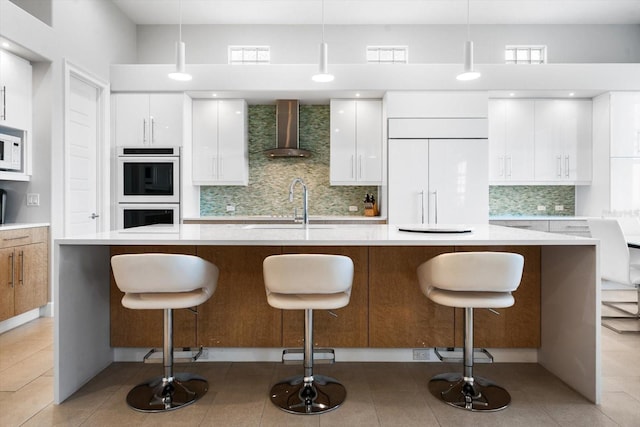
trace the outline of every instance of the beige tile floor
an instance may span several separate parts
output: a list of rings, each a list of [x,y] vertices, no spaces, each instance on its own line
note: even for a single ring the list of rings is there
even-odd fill
[[[602,330],[603,356],[603,401],[601,405],[592,405],[537,364],[507,364],[479,365],[475,372],[491,377],[510,391],[513,401],[511,406],[503,412],[482,414],[465,412],[437,402],[427,391],[427,381],[433,374],[458,367],[432,363],[337,363],[331,366],[321,365],[316,371],[338,377],[348,389],[347,402],[338,410],[319,416],[290,415],[273,407],[268,398],[268,390],[274,381],[298,371],[299,367],[269,363],[238,363],[216,362],[178,365],[178,370],[188,369],[209,379],[210,390],[201,401],[180,410],[164,414],[142,414],[129,409],[124,400],[127,392],[135,384],[159,372],[161,366],[138,363],[114,363],[61,405],[53,405],[52,342],[53,321],[49,318],[42,318],[0,335],[0,426],[114,426],[118,425],[243,426],[458,426],[640,426],[640,335],[619,335],[607,329]]]

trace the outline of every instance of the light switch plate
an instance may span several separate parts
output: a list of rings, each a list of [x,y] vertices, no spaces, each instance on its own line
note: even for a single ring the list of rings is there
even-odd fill
[[[546,206],[542,205],[538,205],[537,208],[538,211],[546,211]]]
[[[229,204],[227,204],[226,207],[226,211],[229,212],[235,212],[235,205]]]
[[[356,206],[351,205],[350,207],[349,205],[349,212],[356,212],[358,211],[358,207]]]
[[[555,211],[564,211],[564,206],[562,205],[555,205]]]
[[[27,196],[26,202],[27,206],[38,206],[40,205],[39,200],[39,193],[28,193]]]

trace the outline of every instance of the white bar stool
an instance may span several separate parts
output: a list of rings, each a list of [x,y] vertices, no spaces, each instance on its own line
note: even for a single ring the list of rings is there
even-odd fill
[[[173,410],[193,403],[208,391],[208,383],[202,376],[186,373],[173,374],[173,309],[191,308],[200,305],[209,299],[216,289],[219,271],[215,265],[197,256],[177,254],[156,254],[147,253],[118,255],[111,257],[111,265],[117,286],[125,294],[121,304],[128,309],[164,309],[163,365],[165,375],[152,378],[136,386],[128,394],[126,400],[130,408],[143,412],[163,412]]]
[[[275,308],[287,310],[305,310],[304,339],[304,374],[288,378],[275,384],[271,389],[271,400],[274,405],[287,412],[295,414],[319,414],[335,409],[343,403],[346,397],[346,388],[334,378],[313,374],[313,309],[328,310],[342,308],[349,303],[354,271],[352,260],[346,256],[318,254],[289,254],[269,256],[264,260],[263,271],[268,304]]]
[[[417,270],[418,280],[423,293],[434,302],[445,306],[465,308],[464,349],[464,367],[463,374],[455,373],[438,374],[429,381],[429,390],[437,398],[452,406],[472,411],[496,411],[506,408],[511,400],[509,393],[503,388],[484,378],[473,376],[473,308],[504,308],[514,305],[514,299],[511,293],[517,289],[521,281],[524,263],[523,255],[511,253],[491,252],[459,252],[439,255],[421,264]]]

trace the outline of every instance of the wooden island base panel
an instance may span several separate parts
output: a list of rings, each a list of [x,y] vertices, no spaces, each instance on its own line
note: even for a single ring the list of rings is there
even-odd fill
[[[113,361],[123,350],[159,347],[162,342],[162,312],[153,310],[127,310],[120,305],[122,294],[115,285],[108,262],[113,254],[156,252],[195,254],[216,264],[220,270],[218,286],[212,298],[197,308],[197,316],[188,310],[176,310],[174,334],[176,347],[204,346],[220,360],[226,353],[231,361],[236,349],[253,351],[259,361],[262,354],[302,345],[301,312],[274,309],[267,304],[262,273],[262,261],[269,255],[285,253],[325,253],[347,255],[354,261],[354,283],[349,305],[332,313],[321,311],[315,312],[314,345],[336,348],[349,354],[348,360],[371,360],[372,353],[420,348],[463,346],[463,311],[431,303],[420,291],[416,275],[417,265],[439,254],[460,251],[505,251],[519,253],[526,258],[521,285],[515,293],[515,305],[493,314],[487,310],[475,310],[475,341],[477,346],[498,349],[528,349],[543,366],[594,403],[600,400],[600,344],[598,308],[599,283],[596,269],[597,245],[596,240],[488,225],[474,226],[474,232],[462,235],[444,235],[399,232],[394,225],[337,225],[331,228],[285,229],[249,229],[242,225],[181,225],[178,232],[152,226],[133,231],[116,231],[85,238],[56,239],[55,298],[59,306],[55,332],[55,401],[60,403]]]
[[[175,345],[181,347],[300,347],[303,340],[303,316],[299,311],[276,310],[267,304],[262,275],[262,261],[269,255],[284,253],[322,253],[346,255],[354,261],[355,272],[351,298],[348,306],[334,312],[335,316],[327,311],[316,311],[314,345],[341,348],[377,348],[451,347],[462,345],[463,320],[462,311],[436,304],[425,298],[419,288],[415,272],[418,265],[440,253],[467,250],[490,250],[486,247],[473,248],[465,247],[277,247],[223,246],[112,246],[110,254],[163,252],[195,254],[219,266],[220,274],[215,296],[199,307],[197,317],[188,310],[177,310],[174,325]],[[496,315],[486,310],[478,310],[475,319],[475,339],[479,346],[495,348],[538,348],[540,344],[540,248],[504,246],[490,249],[519,253],[525,256],[525,269],[520,287],[515,293],[516,304]],[[162,311],[127,310],[120,302],[123,295],[111,277],[111,347],[160,347],[162,343]]]

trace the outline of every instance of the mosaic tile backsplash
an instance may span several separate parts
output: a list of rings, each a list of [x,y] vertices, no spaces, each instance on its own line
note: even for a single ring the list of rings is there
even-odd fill
[[[363,201],[367,193],[378,195],[378,186],[329,186],[330,127],[330,111],[328,105],[301,105],[299,115],[300,119],[299,128],[300,148],[306,149],[314,153],[308,158],[280,158],[270,159],[263,152],[268,149],[274,148],[276,139],[276,105],[249,105],[248,110],[249,162],[249,186],[202,186],[200,194],[200,216],[258,215],[293,216],[294,207],[298,207],[301,215],[302,193],[300,186],[296,185],[294,203],[289,202],[289,185],[294,178],[301,177],[308,187],[309,215],[329,216],[364,215]],[[235,212],[226,212],[227,205],[235,205]],[[358,212],[349,212],[349,206],[358,206]]]
[[[533,216],[539,215],[542,216],[575,216],[575,186],[490,186],[489,191],[490,215],[495,216],[520,215]],[[538,211],[537,206],[546,206],[546,211]],[[556,211],[555,207],[559,205],[563,206],[563,211]]]

